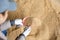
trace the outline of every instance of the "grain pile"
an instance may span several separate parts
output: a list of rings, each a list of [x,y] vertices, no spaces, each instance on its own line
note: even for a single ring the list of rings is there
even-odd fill
[[[60,31],[59,31],[59,24],[60,24],[59,22],[60,22],[60,17],[59,17],[59,14],[60,14],[59,10],[60,10],[59,7],[54,5],[54,1],[51,1],[51,0],[18,0],[16,1],[18,5],[17,5],[17,10],[13,12],[9,12],[9,16],[8,19],[13,20],[17,18],[20,18],[23,19],[24,17],[29,16],[29,17],[33,17],[32,25],[31,26],[32,27],[32,30],[30,34],[28,37],[26,37],[26,40],[59,40],[60,37],[60,33],[59,33]],[[16,30],[15,28],[11,28],[10,30],[8,30],[8,38],[9,38],[9,40],[15,40],[16,36],[18,36],[18,34],[20,34],[23,30],[18,28]],[[18,34],[16,34],[16,31],[18,32]],[[14,31],[14,34],[13,34],[13,31]],[[14,35],[15,33],[16,35]],[[57,0],[58,1],[58,0]],[[11,30],[11,31],[10,30]],[[18,31],[17,30],[18,30]],[[9,31],[10,31],[10,32]],[[12,35],[13,34],[13,35]],[[14,35],[14,36],[13,36]]]

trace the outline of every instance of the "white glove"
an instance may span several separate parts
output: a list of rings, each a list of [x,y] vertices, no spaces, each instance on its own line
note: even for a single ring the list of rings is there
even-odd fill
[[[6,36],[0,31],[0,38],[1,38],[5,40],[7,40]]]
[[[19,25],[23,26],[22,19],[16,19],[15,21],[15,25]]]

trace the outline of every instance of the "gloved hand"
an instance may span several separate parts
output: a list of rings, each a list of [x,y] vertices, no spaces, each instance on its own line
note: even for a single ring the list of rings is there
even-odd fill
[[[15,21],[15,25],[19,25],[23,26],[22,19],[16,19]]]
[[[32,22],[32,17],[26,17],[22,20],[23,19],[17,19],[10,21],[11,23],[11,25],[15,25],[22,26],[31,26]]]
[[[14,19],[16,20],[12,20],[10,21],[12,26],[14,25],[19,26],[23,26],[22,19]]]

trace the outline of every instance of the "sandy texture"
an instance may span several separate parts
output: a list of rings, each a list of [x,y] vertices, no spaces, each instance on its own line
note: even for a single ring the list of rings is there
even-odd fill
[[[29,16],[29,17],[33,17],[33,21],[31,27],[32,27],[32,30],[30,34],[28,37],[26,37],[26,40],[59,40],[60,37],[59,36],[60,35],[60,31],[59,31],[59,21],[60,21],[60,18],[59,18],[59,12],[57,11],[59,8],[58,7],[55,8],[53,0],[51,1],[51,0],[18,0],[16,1],[18,5],[17,5],[17,10],[13,12],[9,12],[9,16],[8,19],[14,20],[13,19],[16,19],[16,18],[22,18],[23,19],[24,17]],[[10,33],[8,32],[9,35],[8,36],[9,37],[9,40],[15,40],[16,36],[17,36],[16,31],[19,32],[19,31],[22,31],[20,28],[18,31],[16,30],[16,31],[13,29],[11,29],[15,31],[15,33],[13,33],[13,31],[10,31]],[[13,36],[14,34],[16,34],[15,36]],[[58,8],[57,10],[56,8]],[[12,36],[10,36],[11,34]],[[20,34],[20,33],[19,33]],[[13,34],[13,35],[12,35]],[[13,37],[12,36],[13,36]],[[11,37],[12,37],[12,38]]]

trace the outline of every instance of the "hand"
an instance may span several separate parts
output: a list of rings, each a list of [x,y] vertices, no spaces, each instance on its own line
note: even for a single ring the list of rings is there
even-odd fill
[[[23,20],[23,25],[26,26],[31,26],[33,18],[32,20],[32,17],[25,17]]]
[[[15,25],[23,26],[22,19],[15,19]]]

